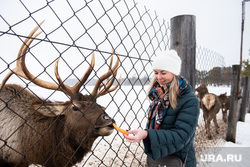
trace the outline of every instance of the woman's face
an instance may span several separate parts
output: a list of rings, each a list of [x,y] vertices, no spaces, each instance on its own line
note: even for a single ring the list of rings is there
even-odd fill
[[[155,79],[161,86],[165,85],[169,83],[173,80],[174,76],[175,75],[170,72],[163,70],[156,70],[158,69],[154,70],[154,75]]]

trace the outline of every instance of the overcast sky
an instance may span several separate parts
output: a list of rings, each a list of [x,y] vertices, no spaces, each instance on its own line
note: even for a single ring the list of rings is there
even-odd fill
[[[171,18],[178,15],[187,14],[191,14],[196,16],[196,27],[197,31],[196,33],[197,45],[200,46],[205,47],[214,51],[221,54],[225,59],[225,65],[227,66],[235,64],[239,64],[240,58],[240,43],[241,33],[242,11],[242,0],[177,0],[136,0],[139,4],[144,5],[149,9],[154,10],[159,16],[169,22]],[[249,53],[250,47],[250,2],[245,2],[245,26],[244,33],[243,60],[250,59]]]

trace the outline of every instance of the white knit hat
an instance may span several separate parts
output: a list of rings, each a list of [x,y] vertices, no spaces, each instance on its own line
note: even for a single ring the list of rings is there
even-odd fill
[[[181,68],[181,63],[182,63],[180,58],[175,50],[170,50],[168,51],[164,51],[157,53],[157,55],[153,61],[153,62],[152,66],[153,70],[164,70],[172,73],[179,76]]]

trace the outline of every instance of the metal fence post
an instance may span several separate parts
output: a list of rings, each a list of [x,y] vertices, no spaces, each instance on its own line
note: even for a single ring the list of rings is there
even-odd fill
[[[240,72],[240,65],[233,65],[232,68],[232,80],[230,102],[229,114],[228,119],[228,125],[226,137],[226,141],[230,141],[234,143],[235,143],[236,135],[236,131],[238,116],[237,118],[238,106],[238,95],[239,91],[238,89],[238,85],[239,79],[238,81],[238,76]]]
[[[179,16],[173,17],[171,20],[171,28],[170,43],[170,47],[171,49],[175,49],[178,53],[182,61],[182,64],[181,75],[188,79],[192,87],[195,88],[195,71],[196,43],[196,17],[193,15],[181,15]],[[193,91],[195,91],[194,88]]]

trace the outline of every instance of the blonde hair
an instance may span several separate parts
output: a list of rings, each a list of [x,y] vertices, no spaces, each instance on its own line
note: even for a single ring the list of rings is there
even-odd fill
[[[179,94],[178,83],[178,76],[174,76],[172,81],[170,85],[169,92],[169,101],[173,109],[177,109],[176,108],[178,104],[177,98]],[[153,78],[150,82],[149,86],[148,93],[151,91],[156,80],[154,76]]]

